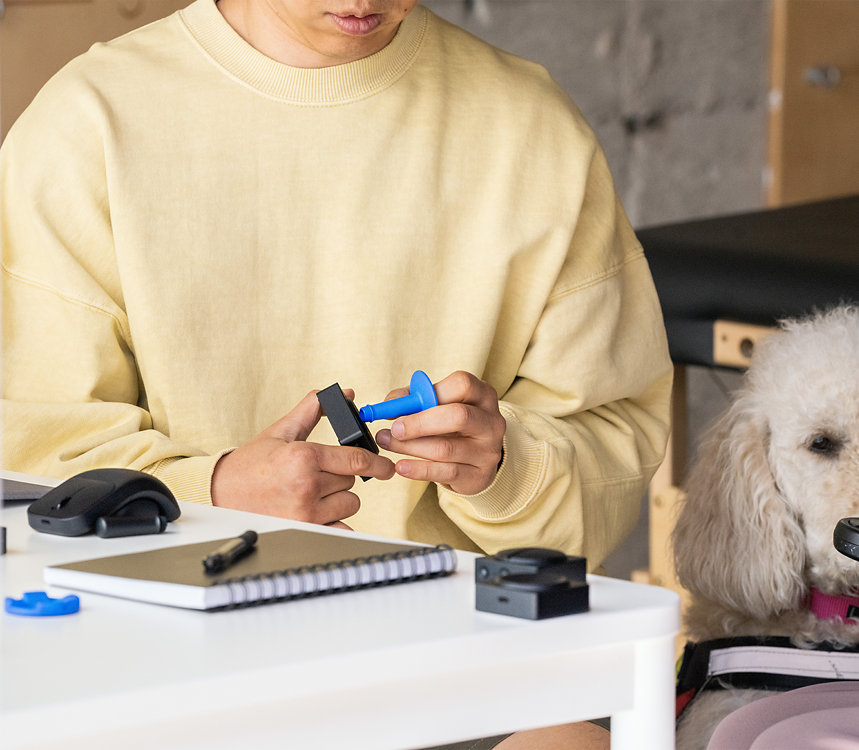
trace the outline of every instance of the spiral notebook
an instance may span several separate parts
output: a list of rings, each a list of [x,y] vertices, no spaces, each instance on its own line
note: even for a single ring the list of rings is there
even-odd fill
[[[446,545],[431,547],[408,542],[376,541],[303,529],[288,529],[259,534],[255,549],[220,574],[207,574],[201,561],[228,540],[223,539],[45,567],[44,580],[51,585],[153,603],[199,610],[214,610],[274,602],[448,575],[454,572],[457,560],[454,551]]]

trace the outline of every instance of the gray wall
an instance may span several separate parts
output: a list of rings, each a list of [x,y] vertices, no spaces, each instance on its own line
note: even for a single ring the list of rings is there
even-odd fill
[[[635,227],[758,207],[763,202],[769,41],[769,0],[424,0],[425,6],[501,48],[543,64],[582,109],[606,150],[619,192]]]

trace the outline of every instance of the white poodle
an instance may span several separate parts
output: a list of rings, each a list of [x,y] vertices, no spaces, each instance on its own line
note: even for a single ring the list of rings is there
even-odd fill
[[[859,307],[844,306],[804,319],[783,322],[781,329],[759,342],[743,384],[729,408],[704,438],[688,479],[686,496],[672,537],[679,582],[693,594],[684,621],[688,638],[697,642],[740,636],[788,636],[795,645],[805,647],[825,641],[853,646],[859,643],[859,620],[853,619],[854,609],[843,619],[821,619],[808,608],[812,593],[859,596],[859,564],[833,548],[833,532],[840,518],[859,516]],[[699,691],[678,722],[677,749],[705,748],[717,721],[741,705],[771,693],[762,689],[735,688]]]

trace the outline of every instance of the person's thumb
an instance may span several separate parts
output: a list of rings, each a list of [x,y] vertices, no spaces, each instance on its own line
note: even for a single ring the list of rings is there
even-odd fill
[[[319,421],[322,415],[322,410],[317,397],[318,391],[314,390],[310,392],[288,413],[268,428],[265,432],[268,436],[277,438],[286,442],[301,441],[305,440]],[[353,399],[354,393],[350,388],[343,391],[347,399]]]
[[[269,436],[288,442],[305,440],[319,421],[322,415],[322,410],[316,395],[317,391],[311,391],[288,413],[272,425],[265,431]]]

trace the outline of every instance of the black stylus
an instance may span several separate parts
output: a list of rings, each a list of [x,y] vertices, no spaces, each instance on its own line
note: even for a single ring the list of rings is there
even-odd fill
[[[223,571],[254,548],[258,537],[256,531],[248,530],[235,539],[229,540],[202,561],[207,572],[214,573]]]

